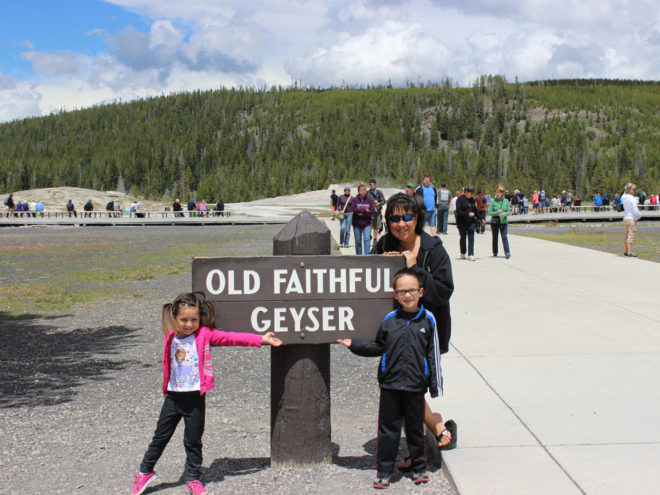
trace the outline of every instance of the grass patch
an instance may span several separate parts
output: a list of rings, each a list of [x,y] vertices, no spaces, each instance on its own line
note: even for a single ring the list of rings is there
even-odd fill
[[[564,231],[555,233],[539,232],[520,233],[519,235],[528,236],[548,241],[556,242],[593,249],[614,254],[623,254],[624,249],[623,244],[623,231],[589,230],[572,229],[571,231]],[[638,233],[632,250],[641,258],[656,262],[660,262],[660,235],[656,233],[644,233],[642,229],[638,229]]]

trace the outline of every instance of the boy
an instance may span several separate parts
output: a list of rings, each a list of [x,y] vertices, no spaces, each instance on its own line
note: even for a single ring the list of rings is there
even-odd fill
[[[379,407],[377,459],[377,475],[372,487],[381,489],[389,486],[398,450],[403,419],[405,422],[406,438],[411,459],[412,480],[416,484],[428,482],[423,438],[424,394],[428,386],[433,398],[442,393],[442,380],[440,370],[440,353],[436,335],[436,326],[434,316],[419,303],[423,293],[418,276],[413,270],[406,268],[396,272],[393,281],[393,296],[400,306],[384,318],[374,343],[359,338],[351,339],[338,339],[339,343],[349,348],[353,353],[363,356],[381,356],[378,372],[378,378],[381,390]]]

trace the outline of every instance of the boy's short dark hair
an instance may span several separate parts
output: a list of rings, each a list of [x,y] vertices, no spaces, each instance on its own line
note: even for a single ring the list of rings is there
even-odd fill
[[[418,281],[418,285],[422,286],[421,285],[421,281],[419,275],[415,271],[410,268],[404,268],[397,271],[393,277],[392,284],[392,289],[396,289],[397,280],[406,275],[410,275],[414,277]]]

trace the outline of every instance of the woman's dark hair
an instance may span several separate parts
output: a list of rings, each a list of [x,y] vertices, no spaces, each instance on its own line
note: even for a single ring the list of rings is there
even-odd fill
[[[424,212],[420,211],[418,204],[414,197],[409,196],[404,193],[397,193],[389,198],[387,201],[385,214],[386,224],[386,231],[389,235],[390,231],[389,225],[392,217],[397,209],[410,214],[417,215],[417,219],[415,227],[415,232],[419,235],[423,232],[424,222],[425,221]]]
[[[214,316],[214,309],[212,305],[206,301],[204,293],[198,292],[184,293],[180,294],[173,302],[163,305],[162,314],[162,326],[164,334],[168,335],[169,331],[173,328],[175,319],[178,314],[181,307],[194,307],[198,309],[200,317],[200,326],[205,326],[211,328],[215,327]]]

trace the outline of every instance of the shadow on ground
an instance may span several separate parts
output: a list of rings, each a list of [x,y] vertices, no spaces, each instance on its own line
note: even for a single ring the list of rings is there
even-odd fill
[[[0,388],[0,408],[10,408],[28,406],[48,406],[68,402],[74,397],[77,388],[87,380],[105,380],[110,373],[124,368],[129,362],[116,359],[125,343],[133,339],[137,330],[121,326],[114,326],[99,328],[81,328],[63,331],[45,323],[61,317],[26,314],[15,316],[0,312]]]

